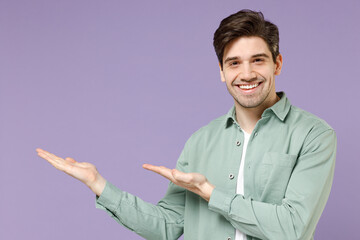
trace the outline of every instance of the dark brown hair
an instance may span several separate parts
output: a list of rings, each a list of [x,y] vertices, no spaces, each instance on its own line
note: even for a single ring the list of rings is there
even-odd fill
[[[270,51],[272,55],[273,61],[276,62],[276,58],[279,53],[279,34],[278,27],[274,24],[264,19],[263,13],[245,9],[233,14],[222,20],[217,30],[215,31],[214,36],[213,43],[217,57],[222,69],[223,67],[223,60],[224,50],[227,45],[232,41],[240,37],[247,37],[256,36],[262,38],[267,44]]]

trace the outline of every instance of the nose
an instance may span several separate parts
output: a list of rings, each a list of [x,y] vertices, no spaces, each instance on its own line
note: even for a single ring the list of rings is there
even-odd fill
[[[243,81],[250,81],[257,77],[256,76],[256,75],[252,68],[252,66],[248,63],[243,63],[240,70],[238,78]]]

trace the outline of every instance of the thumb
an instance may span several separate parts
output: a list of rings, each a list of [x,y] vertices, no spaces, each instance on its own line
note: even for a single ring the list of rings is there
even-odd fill
[[[65,161],[72,163],[76,163],[76,161],[72,158],[68,157],[64,159],[67,160]]]
[[[175,180],[182,182],[185,182],[186,183],[190,181],[191,180],[191,176],[190,178],[189,174],[182,172],[176,169],[172,169],[172,174]]]

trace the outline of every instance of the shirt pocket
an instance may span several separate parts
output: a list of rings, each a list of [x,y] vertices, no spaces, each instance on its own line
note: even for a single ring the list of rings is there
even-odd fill
[[[260,166],[259,176],[259,180],[260,200],[264,202],[280,204],[285,195],[285,194],[289,180],[297,159],[297,155],[291,155],[282,153],[272,152],[267,152],[264,156]]]

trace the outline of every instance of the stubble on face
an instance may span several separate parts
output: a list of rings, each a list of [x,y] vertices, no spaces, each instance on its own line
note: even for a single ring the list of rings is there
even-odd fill
[[[276,102],[277,98],[275,90],[274,77],[274,73],[275,65],[271,58],[271,53],[264,40],[258,37],[242,37],[244,38],[237,39],[232,43],[230,43],[225,52],[224,59],[228,58],[231,59],[239,59],[235,66],[231,65],[233,61],[230,61],[230,66],[224,65],[223,75],[228,91],[234,99],[237,106],[248,109],[261,107],[265,108],[270,106]],[[242,85],[253,85],[256,84],[260,84],[252,91],[248,91],[239,87]],[[258,58],[254,57],[260,55],[266,57],[260,58],[261,64],[256,62]]]
[[[238,105],[244,108],[255,108],[265,103],[266,99],[268,98],[271,91],[268,88],[266,92],[264,88],[259,94],[256,93],[249,95],[244,96],[237,93],[234,89],[238,88],[237,83],[235,80],[234,82],[232,82],[230,88],[227,84],[227,88],[229,92],[235,101]],[[257,82],[261,82],[261,84],[257,87],[259,88],[263,88],[263,83],[267,80],[263,77],[259,75],[258,77],[248,82],[250,84]]]

